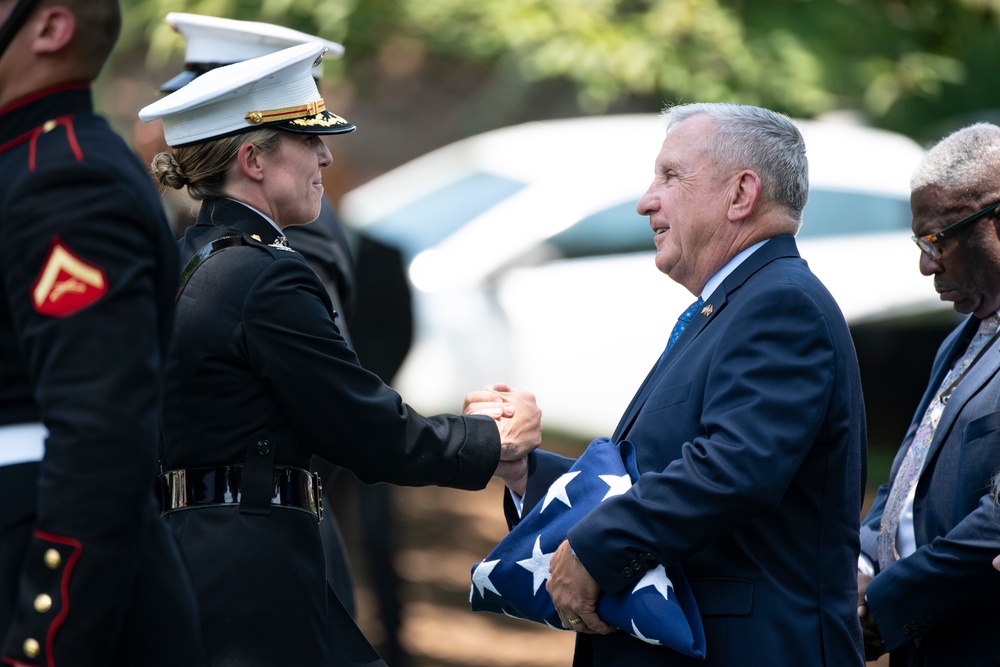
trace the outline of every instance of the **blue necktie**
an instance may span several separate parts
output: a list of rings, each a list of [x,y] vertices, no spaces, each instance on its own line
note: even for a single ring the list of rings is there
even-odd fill
[[[667,345],[661,358],[665,357],[682,333],[693,317],[696,312],[701,308],[704,303],[703,299],[699,297],[696,301],[689,306],[679,317],[670,334]]]

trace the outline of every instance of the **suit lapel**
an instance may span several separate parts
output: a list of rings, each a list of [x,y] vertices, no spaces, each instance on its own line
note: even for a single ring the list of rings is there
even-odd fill
[[[781,257],[799,257],[793,236],[779,236],[770,240],[739,265],[710,296],[701,310],[695,314],[690,322],[667,355],[654,366],[633,398],[616,428],[612,439],[616,442],[625,438],[645,402],[661,379],[667,375],[684,351],[697,339],[699,335],[724,309],[729,300],[729,296],[740,288],[753,274],[772,261]]]
[[[614,442],[618,442],[625,437],[627,431],[638,412],[638,408],[646,399],[648,393],[648,389],[652,384],[653,377],[657,374],[659,364],[655,364],[649,372],[623,414],[613,434],[612,439]]]
[[[927,387],[913,416],[903,442],[895,456],[890,470],[889,479],[894,480],[909,448],[912,444],[920,424],[932,400],[933,400],[953,363],[966,347],[978,324],[970,317],[950,333],[942,344],[932,367]],[[944,423],[940,422],[934,436],[945,431]],[[953,415],[955,411],[946,411]],[[932,443],[932,448],[937,446]]]
[[[659,369],[665,374],[676,362],[678,358],[693,342],[715,316],[723,310],[728,300],[727,288],[725,281],[709,298],[701,310],[693,316],[692,320],[684,330],[660,365]]]
[[[946,439],[957,417],[966,405],[996,374],[1000,368],[1000,350],[997,337],[993,338],[988,347],[960,381],[947,401],[946,408],[942,414],[925,460],[930,461],[940,447],[941,443]],[[978,325],[978,320],[974,320],[973,333]]]
[[[922,418],[924,413],[939,390],[941,385],[951,368],[967,347],[978,326],[978,321],[971,317],[954,330],[944,345],[945,351],[932,370],[932,376],[929,382],[929,387],[921,401],[916,419]]]

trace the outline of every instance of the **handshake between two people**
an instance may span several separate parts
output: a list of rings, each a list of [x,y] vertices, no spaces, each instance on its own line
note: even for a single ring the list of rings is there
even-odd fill
[[[464,415],[483,415],[491,417],[497,422],[501,441],[501,457],[495,474],[509,488],[520,496],[524,495],[528,474],[527,455],[540,445],[542,435],[541,412],[532,393],[521,390],[514,390],[504,384],[496,384],[479,391],[471,392],[466,396],[463,408]]]

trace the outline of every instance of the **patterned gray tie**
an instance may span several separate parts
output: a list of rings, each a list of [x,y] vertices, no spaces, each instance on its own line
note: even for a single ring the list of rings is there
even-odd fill
[[[917,431],[894,479],[884,507],[877,539],[877,552],[880,570],[900,558],[896,545],[899,522],[908,499],[918,481],[937,426],[944,411],[947,399],[955,385],[969,368],[985,344],[997,331],[1000,320],[995,313],[981,321],[979,328],[963,355],[948,373],[926,411],[918,427]]]

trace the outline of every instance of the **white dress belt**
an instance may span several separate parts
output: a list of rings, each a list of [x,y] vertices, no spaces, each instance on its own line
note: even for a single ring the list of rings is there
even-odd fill
[[[0,426],[0,466],[5,466],[23,463],[41,461],[44,454],[44,442],[48,435],[47,427],[40,423],[24,423]]]

